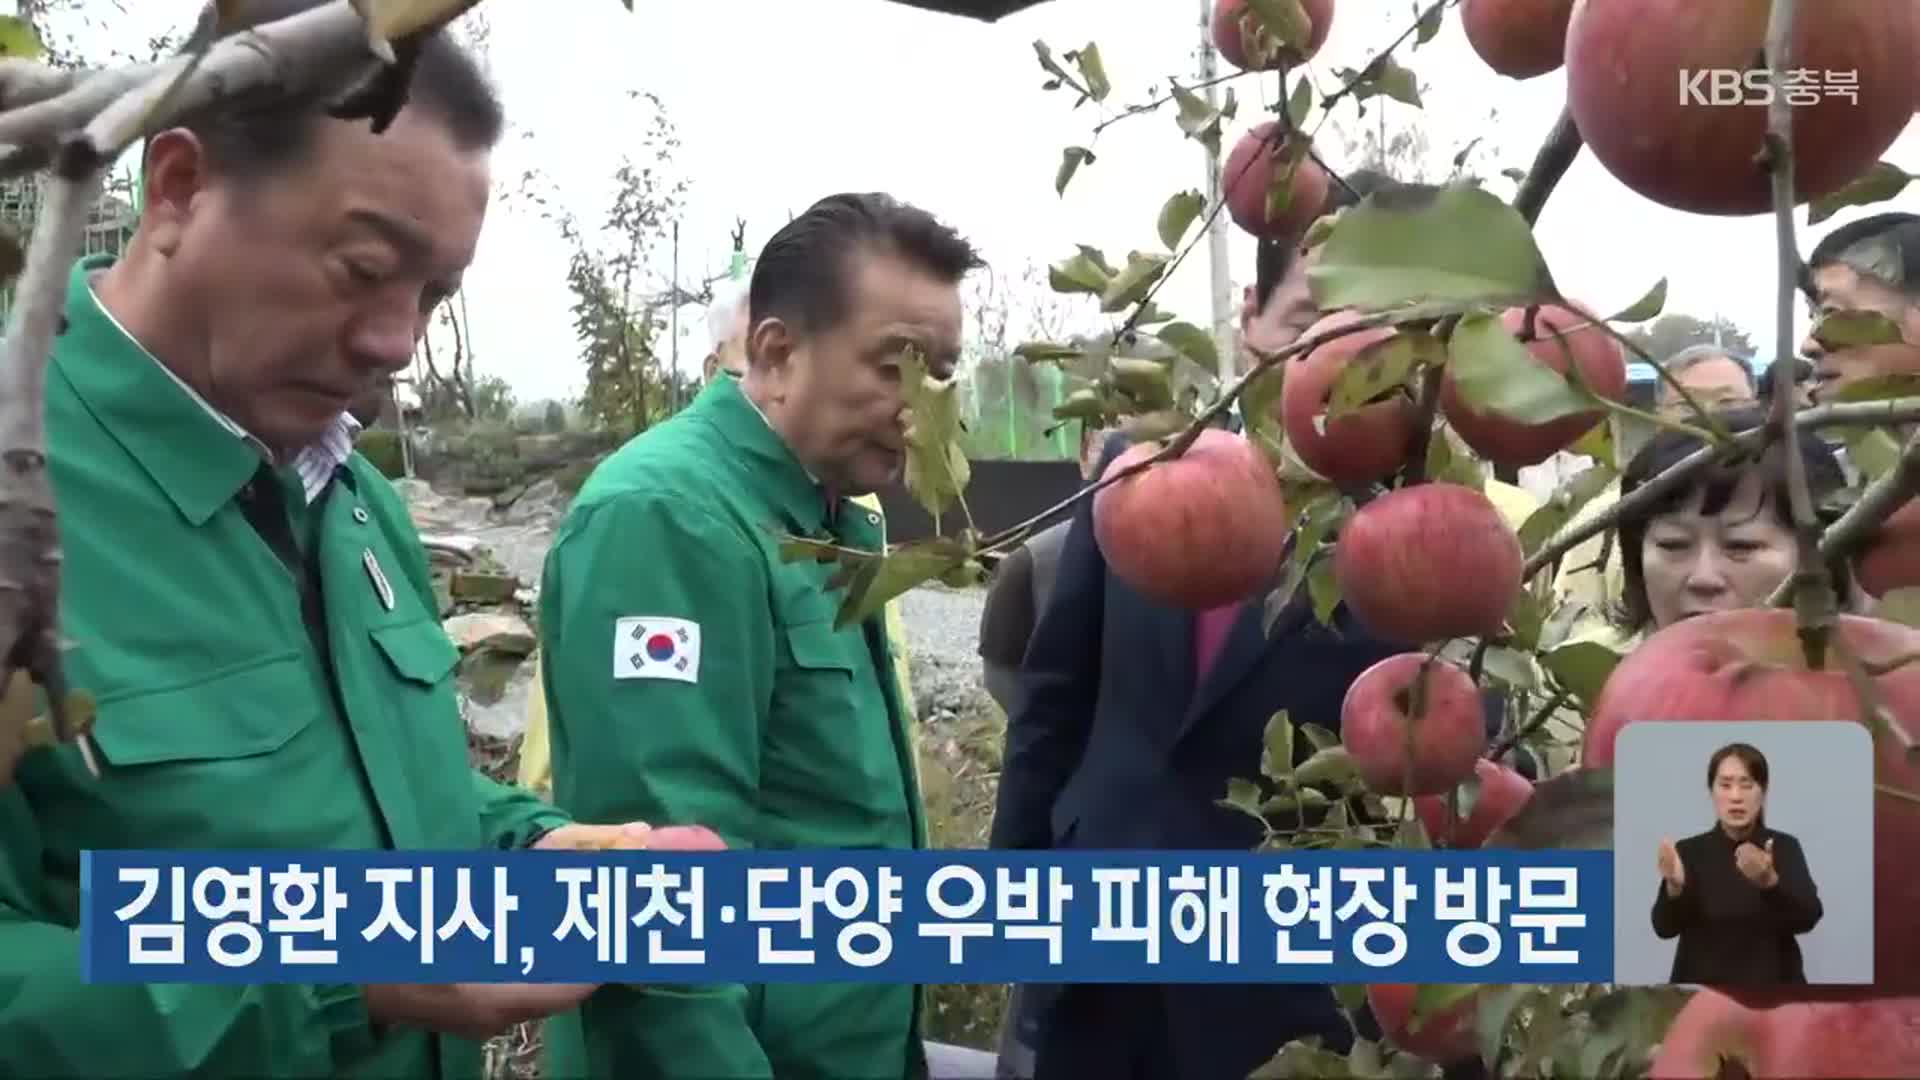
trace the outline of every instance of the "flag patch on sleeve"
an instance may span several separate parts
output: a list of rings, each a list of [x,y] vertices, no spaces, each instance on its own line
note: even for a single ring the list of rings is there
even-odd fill
[[[701,635],[699,624],[690,620],[661,616],[630,616],[616,619],[614,638],[613,675],[616,680],[635,679],[667,680],[697,683],[700,663]]]

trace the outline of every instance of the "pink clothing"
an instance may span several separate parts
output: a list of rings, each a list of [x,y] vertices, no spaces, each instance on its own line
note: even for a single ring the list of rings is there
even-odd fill
[[[1194,630],[1194,683],[1196,687],[1202,684],[1216,661],[1241,610],[1241,604],[1235,603],[1195,615]]]

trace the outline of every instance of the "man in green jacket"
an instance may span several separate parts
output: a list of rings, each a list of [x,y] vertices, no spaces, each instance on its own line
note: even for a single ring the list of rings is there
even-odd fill
[[[980,260],[964,240],[923,212],[880,195],[836,195],[816,204],[775,234],[757,261],[750,288],[750,366],[743,379],[714,379],[686,411],[631,441],[594,470],[557,534],[546,564],[540,615],[556,803],[583,821],[699,822],[717,830],[731,847],[913,849],[927,843],[904,704],[890,672],[892,651],[882,618],[834,629],[839,596],[824,587],[834,567],[779,558],[780,534],[804,535],[873,551],[882,537],[881,515],[850,500],[901,479],[904,463],[902,354],[915,347],[941,377],[956,365],[963,323],[959,284]],[[607,986],[582,1006],[579,1026],[548,1024],[556,1077],[826,1077],[894,1080],[924,1073],[917,986],[865,985]]]
[[[436,37],[420,53],[410,102],[385,133],[324,116],[317,100],[195,115],[148,141],[143,216],[124,258],[90,257],[74,267],[48,382],[49,451],[65,553],[61,615],[67,675],[96,698],[97,780],[74,745],[28,754],[0,798],[0,1077],[374,1077],[472,1080],[480,1074],[480,1038],[578,1003],[592,986],[347,986],[317,967],[311,985],[86,985],[77,920],[85,849],[506,849],[631,839],[621,826],[598,838],[523,792],[497,784],[470,768],[453,674],[459,654],[441,628],[424,553],[401,498],[352,445],[351,404],[406,364],[434,306],[453,290],[471,258],[489,195],[488,155],[503,126],[499,105],[470,59],[448,38]],[[264,22],[313,5],[295,0],[249,0],[243,15]],[[363,928],[358,915],[336,923],[339,941]]]

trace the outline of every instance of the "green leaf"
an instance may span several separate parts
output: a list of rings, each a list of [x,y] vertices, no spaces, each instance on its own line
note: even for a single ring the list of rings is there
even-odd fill
[[[1416,37],[1414,43],[1416,49],[1434,38],[1442,28],[1444,8],[1438,4],[1433,4],[1422,16],[1416,25]]]
[[[1541,663],[1577,700],[1589,707],[1595,702],[1607,678],[1620,661],[1621,655],[1607,645],[1595,640],[1574,640],[1559,645],[1542,656]]]
[[[1088,293],[1098,296],[1106,291],[1111,274],[1084,251],[1072,258],[1052,265],[1049,270],[1050,287],[1057,293]]]
[[[1334,572],[1334,561],[1330,559],[1317,560],[1307,576],[1307,585],[1314,609],[1315,618],[1323,625],[1329,625],[1333,615],[1341,600],[1341,591]]]
[[[1332,991],[1339,1006],[1350,1012],[1356,1011],[1367,1002],[1367,988],[1365,984],[1337,984],[1332,987]]]
[[[1065,189],[1081,165],[1093,163],[1097,158],[1089,148],[1078,146],[1069,146],[1062,151],[1062,160],[1056,172],[1055,185],[1057,195],[1064,195]]]
[[[1491,985],[1481,997],[1477,1011],[1475,1027],[1482,1061],[1489,1068],[1496,1066],[1505,1035],[1516,1013],[1528,997],[1536,993],[1536,988],[1528,985]]]
[[[1400,822],[1396,830],[1394,846],[1406,850],[1429,850],[1433,847],[1431,841],[1419,816],[1409,816]]]
[[[1570,478],[1527,518],[1518,532],[1524,552],[1531,555],[1561,530],[1590,502],[1608,489],[1618,475],[1609,463],[1599,462]]]
[[[907,349],[901,357],[903,394],[909,419],[906,436],[905,484],[937,524],[940,516],[960,498],[970,482],[970,465],[962,443],[961,401],[957,378],[935,379],[929,374],[922,356],[914,349]]]
[[[1135,251],[1129,254],[1127,266],[1110,281],[1101,295],[1102,310],[1109,313],[1119,311],[1143,299],[1165,273],[1172,257],[1157,253],[1148,254]]]
[[[1302,786],[1326,784],[1340,790],[1349,790],[1359,782],[1359,773],[1344,745],[1335,745],[1316,752],[1295,768],[1293,775],[1296,783]]]
[[[1083,48],[1064,54],[1069,61],[1074,63],[1080,71],[1089,96],[1096,102],[1105,101],[1111,90],[1111,84],[1106,73],[1097,44],[1090,43]]]
[[[1287,105],[1287,113],[1292,130],[1304,130],[1306,123],[1310,116],[1315,95],[1313,85],[1309,77],[1303,73],[1297,80]]]
[[[1176,122],[1184,134],[1202,143],[1212,154],[1220,153],[1222,112],[1207,104],[1204,98],[1175,83],[1171,90],[1176,106]]]
[[[1405,387],[1417,368],[1437,350],[1437,341],[1410,333],[1398,333],[1382,341],[1369,345],[1344,366],[1331,388],[1326,416],[1329,421],[1355,411],[1395,389]]]
[[[1052,410],[1053,418],[1059,420],[1079,420],[1097,422],[1104,420],[1108,412],[1103,394],[1093,388],[1083,388],[1073,392]]]
[[[1194,222],[1205,209],[1206,200],[1198,190],[1187,190],[1169,197],[1159,213],[1157,225],[1158,235],[1169,251],[1177,251],[1181,241]]]
[[[1170,368],[1154,360],[1128,358],[1115,358],[1111,363],[1114,385],[1127,395],[1140,410],[1151,411],[1171,408],[1174,404]]]
[[[1248,7],[1254,15],[1256,25],[1272,36],[1275,42],[1297,55],[1309,39],[1313,25],[1299,0],[1249,0]]]
[[[883,555],[801,537],[784,537],[778,549],[784,561],[836,562],[839,568],[826,584],[828,590],[846,590],[835,620],[836,629],[879,615],[887,602],[917,586],[936,579],[965,564],[972,554],[969,545],[950,537],[933,537],[897,546]]]
[[[1305,737],[1316,753],[1341,744],[1340,738],[1330,730],[1321,725],[1310,723],[1297,726],[1297,732]]]
[[[1901,457],[1901,445],[1885,428],[1844,428],[1848,458],[1868,481],[1877,480],[1892,470]]]
[[[1072,76],[1053,58],[1050,47],[1041,40],[1035,40],[1032,45],[1039,63],[1053,78],[1043,85],[1044,89],[1050,90],[1057,89],[1062,85],[1075,82]]]
[[[1613,841],[1613,770],[1609,767],[1584,767],[1558,774],[1535,784],[1534,793],[1522,810],[1492,835],[1483,847],[1494,850],[1590,850],[1611,848]]]
[[[1175,435],[1189,426],[1193,418],[1177,410],[1161,410],[1127,418],[1120,426],[1121,432],[1134,442],[1158,441]]]
[[[1014,349],[1014,356],[1032,363],[1041,363],[1045,362],[1064,363],[1081,359],[1087,355],[1083,348],[1077,345],[1040,341],[1022,343]]]
[[[1377,72],[1371,80],[1381,93],[1403,103],[1418,108],[1423,106],[1415,74],[1388,55],[1381,57],[1375,66]]]
[[[1920,629],[1920,587],[1907,587],[1892,590],[1880,597],[1870,611],[1872,617]]]
[[[1309,274],[1310,292],[1321,310],[1353,307],[1373,312],[1419,301],[1510,306],[1555,298],[1558,293],[1526,220],[1513,207],[1484,189],[1457,182],[1433,192],[1417,191],[1389,196],[1372,195],[1341,213]]]
[[[1821,317],[1811,329],[1812,336],[1821,344],[1831,350],[1886,344],[1902,344],[1904,339],[1900,327],[1885,315],[1877,311],[1863,310],[1842,310],[1831,312]]]
[[[1500,175],[1518,185],[1523,183],[1527,175],[1526,171],[1516,168],[1511,168],[1501,169]]]
[[[1555,371],[1535,360],[1497,318],[1477,313],[1463,317],[1449,341],[1449,368],[1453,383],[1462,400],[1477,412],[1496,415],[1527,424],[1540,424],[1594,410],[1598,400]]]
[[[1452,483],[1484,491],[1487,476],[1484,465],[1458,440],[1458,436],[1445,427],[1436,426],[1429,441],[1426,474],[1429,480]]]
[[[44,45],[31,22],[17,16],[0,16],[0,57],[33,60],[40,60],[45,52]]]
[[[1346,515],[1347,505],[1342,495],[1335,489],[1325,489],[1298,509],[1294,523],[1294,545],[1283,581],[1267,599],[1262,625],[1269,631],[1281,612],[1291,603],[1299,587],[1306,582],[1317,565],[1332,563],[1330,559],[1320,557],[1323,539]]]
[[[1619,464],[1614,440],[1613,427],[1610,418],[1597,423],[1569,447],[1569,453],[1591,457],[1598,463],[1617,468]]]
[[[1639,300],[1623,311],[1609,318],[1605,322],[1643,322],[1654,318],[1660,314],[1666,301],[1668,288],[1667,278],[1663,278]]]
[[[1294,741],[1295,731],[1286,710],[1282,710],[1273,714],[1266,726],[1263,739],[1262,773],[1272,780],[1292,775],[1294,767]]]
[[[1528,654],[1503,646],[1488,646],[1482,658],[1482,670],[1486,676],[1513,688],[1530,691],[1539,687],[1539,676]],[[1479,644],[1476,639],[1453,639],[1440,650],[1440,656],[1467,671]]]
[[[1209,372],[1217,372],[1219,365],[1218,351],[1211,335],[1190,323],[1177,321],[1169,324],[1158,331],[1156,335],[1160,340]]]
[[[1266,819],[1260,808],[1261,794],[1259,786],[1251,780],[1236,778],[1229,780],[1227,796],[1218,803],[1225,807],[1238,810],[1266,824]]]
[[[1851,206],[1863,206],[1887,200],[1899,195],[1915,177],[1885,161],[1878,163],[1838,191],[1812,202],[1809,209],[1808,225],[1817,224],[1830,217],[1839,210]]]

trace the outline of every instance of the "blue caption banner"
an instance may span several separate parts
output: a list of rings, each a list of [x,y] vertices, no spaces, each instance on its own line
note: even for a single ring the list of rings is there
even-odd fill
[[[1612,856],[1608,851],[1020,852],[991,851],[479,852],[145,851],[88,851],[83,864],[83,976],[95,983],[758,982],[762,983],[1257,982],[1575,983],[1612,981]]]

